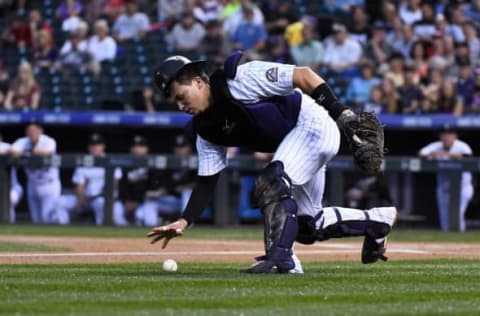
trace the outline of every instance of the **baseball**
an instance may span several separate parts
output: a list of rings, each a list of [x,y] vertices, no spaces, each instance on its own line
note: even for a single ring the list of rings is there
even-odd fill
[[[172,259],[168,259],[163,262],[163,269],[164,271],[173,272],[177,271],[178,267],[176,261]]]

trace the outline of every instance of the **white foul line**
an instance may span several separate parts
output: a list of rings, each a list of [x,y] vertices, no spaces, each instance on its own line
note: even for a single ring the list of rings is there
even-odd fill
[[[175,252],[169,251],[171,252],[74,252],[52,253],[6,253],[0,254],[0,258],[39,257],[86,257],[105,256],[109,257],[128,256],[193,256],[238,255],[258,255],[260,251],[213,251],[191,252],[185,251]],[[294,252],[299,255],[329,254],[336,253],[352,253],[352,251],[342,250],[316,250],[304,251],[298,250]],[[409,249],[394,249],[387,252],[392,253],[400,253],[423,254],[430,254],[429,251]]]

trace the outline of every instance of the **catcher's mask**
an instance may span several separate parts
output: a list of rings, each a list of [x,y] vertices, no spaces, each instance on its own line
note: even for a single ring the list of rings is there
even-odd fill
[[[192,67],[197,67],[203,70],[205,66],[205,62],[200,60],[196,61],[192,61],[185,57],[177,55],[178,56],[172,56],[165,59],[155,68],[154,75],[154,80],[156,87],[163,92],[166,97],[170,97],[169,89],[170,85],[177,77],[183,71]]]

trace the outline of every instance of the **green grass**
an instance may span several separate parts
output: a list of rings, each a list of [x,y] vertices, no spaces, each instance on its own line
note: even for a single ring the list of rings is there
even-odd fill
[[[149,230],[148,228],[128,227],[106,227],[84,226],[45,226],[23,225],[0,225],[0,235],[34,235],[57,236],[74,236],[97,237],[144,237]],[[469,231],[465,233],[449,232],[442,232],[438,230],[395,230],[390,234],[391,240],[400,241],[419,241],[428,242],[432,241],[443,242],[480,242],[480,230]],[[197,226],[188,230],[185,236],[189,238],[204,239],[243,240],[262,240],[262,226],[252,226],[228,228],[229,229],[202,227]]]
[[[245,275],[238,272],[240,265],[216,265],[180,263],[178,273],[161,273],[160,264],[70,265],[0,265],[0,314],[31,315],[253,315],[474,315],[480,314],[480,262],[471,260],[434,260],[430,261],[407,261],[383,263],[365,266],[355,262],[305,264],[307,275]]]
[[[33,244],[13,242],[8,242],[0,241],[0,252],[48,252],[69,251],[69,249],[65,248],[53,247],[40,244]]]

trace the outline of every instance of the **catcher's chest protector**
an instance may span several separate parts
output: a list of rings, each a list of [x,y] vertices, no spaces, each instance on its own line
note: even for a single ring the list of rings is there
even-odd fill
[[[210,84],[214,100],[207,111],[197,116],[193,119],[195,131],[205,139],[217,145],[230,146],[242,146],[254,151],[269,152],[274,152],[282,140],[296,124],[300,110],[301,100],[301,94],[297,92],[287,96],[274,97],[259,103],[244,105],[233,98],[228,89],[225,72],[218,70],[210,78]]]

